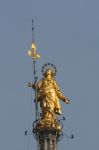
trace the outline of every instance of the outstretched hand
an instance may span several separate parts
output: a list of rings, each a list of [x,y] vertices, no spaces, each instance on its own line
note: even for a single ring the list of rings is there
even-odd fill
[[[33,85],[32,83],[28,82],[27,81],[27,86],[30,87],[34,86]]]
[[[70,101],[67,97],[65,100],[66,105],[67,104],[71,103],[70,102]]]

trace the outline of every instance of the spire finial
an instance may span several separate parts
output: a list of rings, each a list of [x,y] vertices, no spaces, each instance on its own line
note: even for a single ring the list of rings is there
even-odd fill
[[[40,55],[36,53],[36,45],[34,41],[34,20],[32,18],[32,41],[31,50],[28,51],[28,55],[34,59],[35,59],[35,60],[40,58]]]

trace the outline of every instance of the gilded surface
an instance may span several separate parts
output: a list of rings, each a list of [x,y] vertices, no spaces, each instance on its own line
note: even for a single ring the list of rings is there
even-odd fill
[[[61,108],[59,100],[61,100],[67,104],[69,104],[70,100],[61,93],[63,92],[61,92],[59,87],[54,78],[54,75],[52,70],[50,69],[46,69],[45,73],[44,71],[44,75],[43,79],[41,79],[38,83],[34,84],[28,83],[28,86],[33,87],[33,89],[37,91],[37,103],[40,103],[41,113],[41,117],[37,125],[37,128],[52,127],[58,130],[61,130],[61,128],[57,120],[56,114],[61,115]]]
[[[31,48],[32,49],[28,51],[28,55],[34,59],[39,59],[40,57],[40,55],[36,53],[36,45],[33,41]]]

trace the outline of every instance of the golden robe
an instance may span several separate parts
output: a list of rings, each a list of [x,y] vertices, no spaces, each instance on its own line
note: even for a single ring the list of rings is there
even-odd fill
[[[40,106],[42,111],[45,109],[49,109],[52,113],[61,114],[61,107],[59,101],[60,98],[61,100],[65,101],[65,97],[64,96],[61,92],[58,85],[57,84],[55,80],[51,78],[52,79],[44,78],[38,82],[35,87],[37,90],[37,102],[40,102]]]

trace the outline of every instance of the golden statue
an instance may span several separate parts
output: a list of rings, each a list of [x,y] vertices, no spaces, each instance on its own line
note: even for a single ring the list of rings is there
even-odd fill
[[[28,83],[28,86],[34,88],[32,89],[36,90],[37,94],[37,100],[36,98],[37,103],[40,102],[41,112],[41,118],[38,124],[40,128],[46,126],[50,125],[48,126],[50,127],[52,123],[52,126],[56,128],[60,128],[59,123],[58,125],[57,119],[55,114],[61,115],[61,107],[59,101],[60,99],[66,103],[67,104],[69,104],[70,100],[61,93],[63,92],[61,92],[59,87],[54,78],[56,74],[55,67],[53,64],[52,67],[54,66],[54,71],[52,68],[48,68],[44,70],[44,66],[43,69],[43,75],[44,77],[38,82],[34,84],[30,83]],[[48,64],[44,65],[47,66],[47,65]]]
[[[61,115],[61,108],[59,100],[61,100],[65,102],[67,104],[69,104],[70,100],[62,94],[58,85],[55,80],[55,78],[57,70],[55,66],[53,64],[49,63],[45,64],[42,68],[43,78],[38,82],[36,82],[36,78],[35,63],[37,59],[40,59],[40,55],[36,52],[36,45],[34,41],[34,28],[32,28],[33,34],[33,41],[32,43],[31,50],[28,51],[28,55],[33,58],[34,75],[34,82],[33,84],[29,82],[28,81],[28,86],[33,88],[35,91],[35,95],[36,113],[36,124],[33,130],[38,130],[48,128],[50,128],[61,131],[61,126],[57,118],[56,114]],[[40,117],[38,119],[38,111],[37,107],[39,102],[40,103],[41,113]],[[32,20],[32,24],[33,26],[33,22]]]

